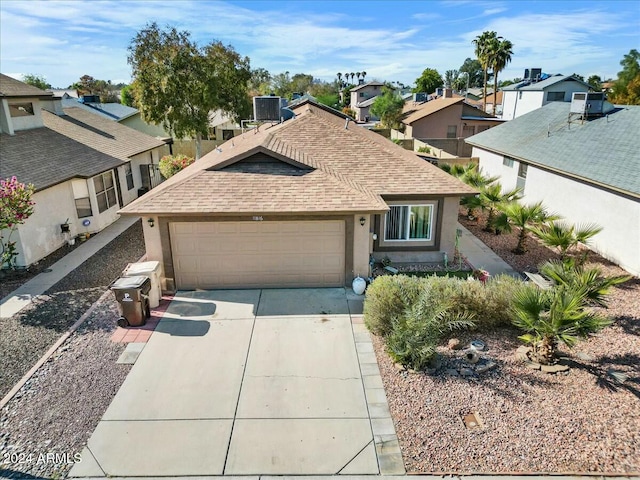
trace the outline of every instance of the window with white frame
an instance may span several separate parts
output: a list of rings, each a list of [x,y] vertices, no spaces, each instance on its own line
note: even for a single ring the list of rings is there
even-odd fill
[[[117,201],[115,187],[112,172],[110,171],[97,176],[93,178],[99,212],[101,213],[115,205]]]
[[[77,216],[79,218],[89,217],[93,215],[87,182],[86,180],[74,179],[72,182],[72,188],[76,210]]]
[[[392,205],[386,215],[385,220],[384,241],[432,241],[433,205]]]
[[[130,190],[134,188],[134,182],[132,170],[131,165],[130,163],[126,163],[124,169],[125,167],[125,175],[126,179],[127,189]]]
[[[528,165],[521,162],[519,163],[518,172],[518,177],[523,178],[521,179],[526,179],[527,175]]]

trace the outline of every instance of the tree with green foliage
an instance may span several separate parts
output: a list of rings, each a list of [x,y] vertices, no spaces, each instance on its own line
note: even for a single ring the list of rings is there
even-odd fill
[[[42,90],[46,90],[51,88],[51,86],[46,80],[44,76],[35,74],[26,74],[22,76],[22,81],[25,83],[40,89]]]
[[[209,112],[219,110],[235,118],[248,118],[251,108],[247,90],[251,74],[249,58],[241,56],[231,47],[214,40],[202,48],[192,41],[189,32],[168,28],[162,31],[154,21],[139,31],[128,47],[129,52],[128,61],[132,68],[139,108],[144,120],[156,124],[161,124],[179,138],[194,137],[196,145],[196,160],[201,157],[201,138],[208,131]]]
[[[402,97],[391,88],[383,87],[381,95],[377,96],[370,108],[371,114],[380,118],[382,125],[386,128],[398,129],[401,125],[402,114],[404,103]]]
[[[602,91],[602,80],[600,76],[598,75],[593,75],[589,76],[586,83],[588,83],[594,91],[598,92]]]
[[[442,77],[436,69],[427,68],[422,72],[421,76],[416,79],[415,83],[416,85],[412,92],[416,93],[423,92],[428,93],[432,93],[438,88],[443,86],[444,82]]]
[[[492,57],[491,64],[493,72],[494,89],[493,90],[496,95],[498,91],[498,76],[499,72],[503,71],[506,66],[511,60],[513,53],[513,46],[512,42],[501,37],[498,37],[498,42],[496,45],[495,49],[492,53]],[[485,102],[485,108],[486,106],[486,100]]]
[[[497,214],[506,204],[519,200],[521,197],[521,188],[516,188],[503,192],[501,184],[497,182],[484,186],[481,190],[479,196],[481,207],[483,211],[487,211],[488,213],[484,230],[489,231],[495,230],[494,219]]]
[[[613,87],[608,100],[616,104],[631,105],[640,105],[640,52],[633,48],[629,53],[624,56],[620,63],[623,68],[618,74],[618,78]]]
[[[16,265],[15,260],[18,254],[16,246],[16,242],[11,240],[12,235],[17,231],[18,225],[23,224],[33,213],[35,203],[31,200],[35,189],[31,183],[27,185],[18,181],[15,175],[14,177],[0,180],[0,268],[16,269]]]
[[[165,179],[169,178],[193,163],[194,163],[195,159],[193,157],[189,157],[183,154],[178,154],[174,155],[167,155],[161,158],[159,162],[159,168],[160,172]]]
[[[266,95],[270,93],[270,86],[272,79],[271,75],[268,70],[262,68],[252,69],[248,88],[251,96],[262,95]]]
[[[467,75],[469,80],[468,84],[470,88],[475,88],[482,87],[483,75],[483,69],[480,63],[477,59],[467,58],[463,63],[463,65],[458,69],[461,78],[464,77],[465,87],[467,80]]]
[[[446,88],[450,88],[457,89],[458,82],[459,78],[459,74],[458,70],[447,70],[446,72],[445,70],[444,81],[444,85]]]
[[[137,109],[137,102],[135,96],[135,87],[132,85],[127,85],[122,88],[120,92],[120,96],[121,104],[129,106]]]

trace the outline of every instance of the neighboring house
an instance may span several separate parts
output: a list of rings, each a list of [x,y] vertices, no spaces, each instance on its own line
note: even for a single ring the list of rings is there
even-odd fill
[[[538,81],[534,79],[526,79],[518,83],[503,87],[502,119],[511,120],[547,104],[551,102],[571,102],[573,92],[588,92],[591,88],[589,84],[573,76],[557,74],[553,76],[548,76]]]
[[[356,86],[350,90],[350,107],[354,112],[356,121],[361,122],[378,119],[370,116],[370,108],[373,102],[378,95],[382,94],[383,83],[376,81],[372,81]]]
[[[157,165],[166,148],[164,142],[79,108],[63,109],[60,100],[51,94],[4,75],[0,75],[0,97],[3,101],[0,116],[0,178],[7,178],[15,175],[20,182],[33,184],[36,189],[33,199],[36,203],[34,213],[18,230],[12,239],[17,242],[18,252],[17,265],[28,266],[38,261],[61,246],[68,240],[79,233],[100,231],[118,218],[117,211],[139,196],[139,192],[154,185],[144,185],[142,174]],[[67,237],[62,233],[61,225],[68,220],[71,230]]]
[[[496,118],[467,103],[463,97],[443,97],[420,104],[409,102],[405,105],[403,122],[405,126],[404,137],[420,140],[452,155],[463,157],[471,157],[471,148],[463,139],[502,123],[502,120]]]
[[[240,125],[234,121],[234,119],[220,110],[209,112],[209,140],[214,140],[218,142],[221,142],[229,140],[235,136],[241,134],[242,130]]]
[[[475,192],[471,188],[381,136],[357,125],[339,112],[310,101],[294,106],[295,118],[276,125],[247,131],[174,176],[148,194],[122,209],[120,214],[142,216],[148,260],[159,260],[163,267],[163,285],[166,290],[204,288],[290,287],[349,286],[355,276],[367,277],[370,273],[369,259],[389,257],[394,262],[442,262],[444,252],[453,255],[460,197]]]
[[[518,186],[524,188],[524,203],[543,201],[550,212],[558,213],[572,224],[598,223],[604,229],[592,239],[592,249],[636,275],[640,275],[640,150],[636,139],[640,130],[640,106],[609,107],[602,110],[600,116],[579,120],[579,114],[570,114],[570,110],[581,111],[570,103],[553,102],[523,116],[468,139],[484,173],[498,176],[505,190]]]
[[[502,113],[503,93],[500,89],[496,94],[492,93],[487,95],[486,100],[486,112],[493,115],[500,116]],[[483,100],[484,99],[480,98],[475,100],[467,99],[467,102],[472,105],[481,110],[483,106]]]

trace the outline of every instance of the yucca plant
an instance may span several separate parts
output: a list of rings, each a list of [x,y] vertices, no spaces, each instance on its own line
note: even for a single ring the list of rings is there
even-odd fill
[[[504,227],[504,231],[511,231],[511,226],[519,228],[518,241],[513,253],[520,255],[527,252],[527,233],[535,226],[551,220],[557,220],[559,216],[548,213],[542,202],[529,205],[524,205],[518,202],[510,202],[500,207],[506,218],[503,218],[496,222],[499,228],[506,220],[508,227]]]
[[[596,224],[572,225],[566,222],[552,221],[546,224],[530,228],[532,233],[542,240],[545,245],[553,248],[557,248],[560,254],[560,259],[564,260],[571,251],[576,249],[581,244],[588,245],[591,238],[601,232],[603,228]]]
[[[577,263],[572,258],[564,261],[552,260],[546,262],[539,267],[540,272],[558,285],[564,285],[573,288],[585,290],[586,299],[589,304],[596,305],[602,307],[607,307],[606,297],[614,286],[624,283],[633,277],[629,275],[624,275],[608,277],[603,276],[601,269],[594,266],[588,267],[582,264]]]
[[[435,300],[430,288],[426,288],[421,293],[416,302],[406,310],[404,315],[399,317],[394,320],[392,332],[387,338],[387,350],[394,361],[418,371],[426,369],[436,354],[436,348],[444,333],[451,330],[474,327],[469,313],[453,314],[451,305]]]
[[[570,348],[574,346],[580,338],[584,338],[603,329],[611,323],[607,318],[595,312],[586,309],[588,296],[587,288],[567,285],[559,285],[549,290],[543,290],[536,287],[526,286],[515,293],[512,305],[514,316],[513,324],[526,332],[520,339],[532,346],[531,359],[539,363],[548,365],[554,363],[558,344],[562,342]]]

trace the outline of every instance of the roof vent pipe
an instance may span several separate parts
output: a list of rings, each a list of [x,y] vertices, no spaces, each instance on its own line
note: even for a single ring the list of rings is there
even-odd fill
[[[348,125],[349,125],[350,118],[347,117],[346,119],[344,128],[347,129],[348,129]]]

